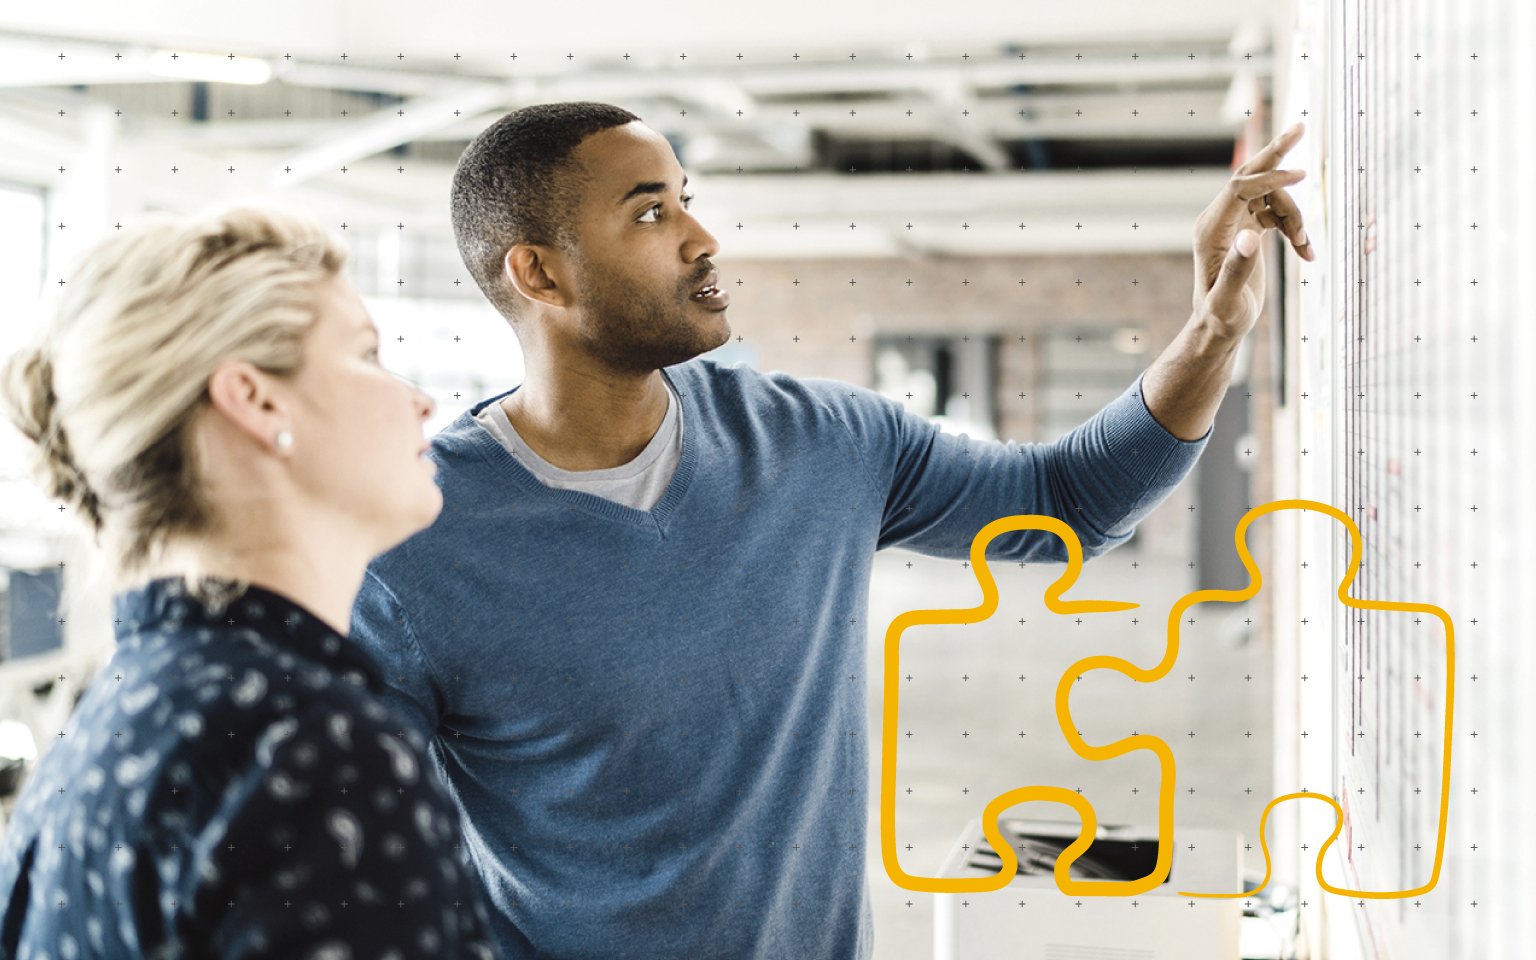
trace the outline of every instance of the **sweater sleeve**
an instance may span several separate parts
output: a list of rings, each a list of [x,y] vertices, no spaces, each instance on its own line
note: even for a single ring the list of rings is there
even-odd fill
[[[413,724],[425,737],[435,735],[445,708],[441,688],[414,632],[406,612],[396,595],[371,567],[366,572],[353,608],[350,638],[365,650],[377,665],[386,688],[381,695],[387,707]]]
[[[1122,394],[1083,423],[1049,444],[988,441],[942,432],[935,423],[870,390],[824,381],[808,381],[851,435],[877,494],[884,502],[877,548],[900,546],[927,555],[956,559],[968,557],[971,541],[983,526],[1003,516],[1041,513],[1065,521],[1078,534],[1086,558],[1102,554],[1130,538],[1137,524],[1171,493],[1196,462],[1211,434],[1189,442],[1170,434],[1146,409],[1139,376]],[[995,538],[986,555],[1011,560],[1064,562],[1067,554],[1059,537],[1043,531],[1018,531]]]

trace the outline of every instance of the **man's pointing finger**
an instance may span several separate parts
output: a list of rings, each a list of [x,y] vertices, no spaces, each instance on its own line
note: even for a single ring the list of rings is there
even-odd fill
[[[1305,178],[1305,170],[1280,170],[1241,175],[1234,175],[1229,182],[1231,195],[1234,200],[1246,202],[1270,194],[1283,187],[1291,186]]]
[[[1275,167],[1283,156],[1291,149],[1304,133],[1304,125],[1300,121],[1274,139],[1239,168],[1241,173],[1249,173],[1269,170]]]

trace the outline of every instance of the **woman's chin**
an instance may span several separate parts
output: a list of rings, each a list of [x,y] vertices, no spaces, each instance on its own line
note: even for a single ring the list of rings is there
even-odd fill
[[[432,524],[438,517],[442,510],[444,501],[441,490],[433,481],[424,497],[425,503],[423,518],[419,529],[424,529]]]
[[[422,486],[419,496],[409,505],[402,504],[393,511],[397,519],[393,526],[390,542],[378,553],[383,553],[429,527],[436,521],[442,511],[443,500],[441,491],[433,481],[429,480]]]

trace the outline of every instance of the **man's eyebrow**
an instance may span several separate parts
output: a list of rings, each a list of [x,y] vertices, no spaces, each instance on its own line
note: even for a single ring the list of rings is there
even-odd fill
[[[649,181],[638,183],[625,194],[615,205],[622,206],[635,197],[641,195],[649,193],[661,193],[665,191],[667,184],[661,181]],[[686,188],[689,179],[685,173],[682,180],[682,187]]]

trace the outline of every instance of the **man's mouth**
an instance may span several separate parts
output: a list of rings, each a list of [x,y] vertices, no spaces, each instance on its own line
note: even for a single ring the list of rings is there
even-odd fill
[[[711,285],[705,287],[691,296],[691,300],[702,305],[716,309],[722,309],[729,305],[729,295],[717,286]]]

